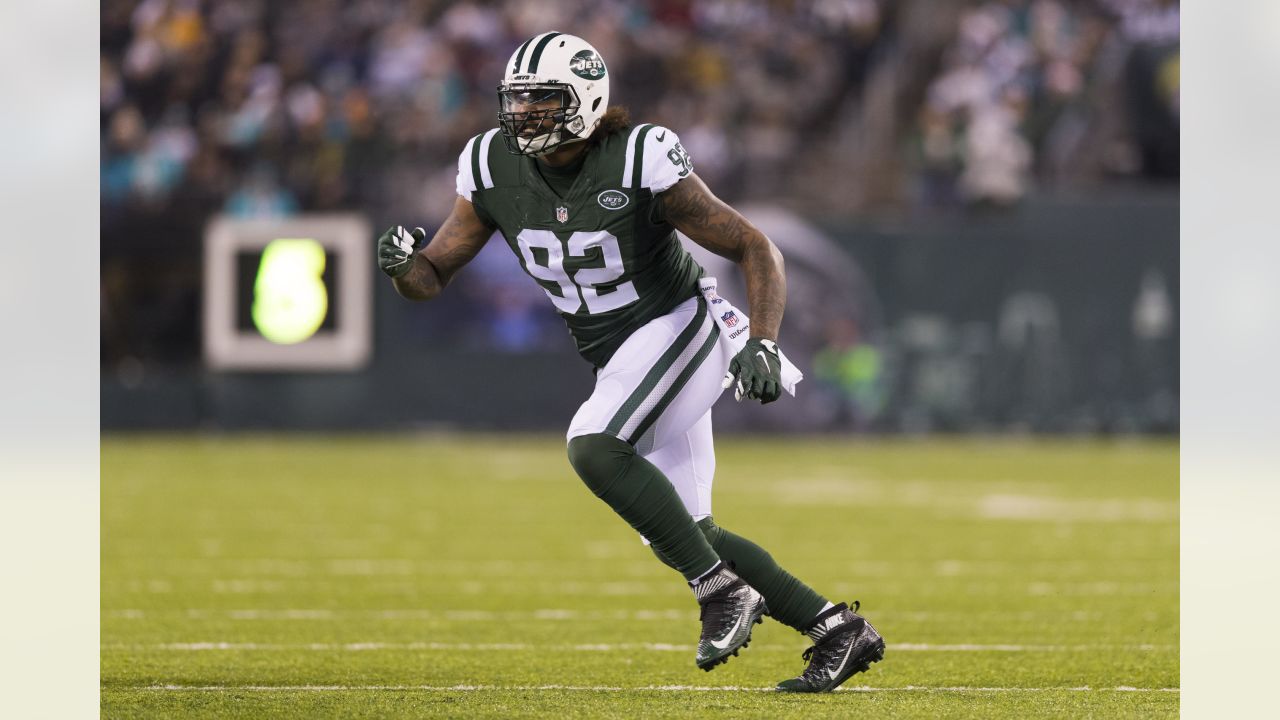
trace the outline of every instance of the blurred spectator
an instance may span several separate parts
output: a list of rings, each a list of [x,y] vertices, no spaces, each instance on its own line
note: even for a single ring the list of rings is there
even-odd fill
[[[834,395],[842,401],[835,418],[858,428],[866,428],[884,408],[887,399],[882,352],[872,344],[864,342],[857,324],[850,318],[837,318],[830,321],[825,328],[826,343],[816,354],[813,360],[813,368],[816,380],[835,390]]]
[[[273,218],[284,217],[294,214],[297,209],[297,201],[289,191],[278,184],[274,170],[266,165],[256,165],[245,184],[234,192],[228,199],[225,209],[227,214],[240,218]]]
[[[1106,0],[1098,2],[1059,0],[982,0],[962,11],[938,72],[930,82],[917,121],[917,198],[926,206],[946,205],[958,199],[974,204],[1011,204],[1031,190],[1037,172],[1046,181],[1052,173],[1044,166],[1050,158],[1070,155],[1066,150],[1050,152],[1045,145],[1084,130],[1054,133],[1064,118],[1081,125],[1080,116],[1115,111],[1091,95],[1103,79],[1113,74],[1114,56],[1129,54],[1125,94],[1131,109],[1131,137],[1139,144],[1144,162],[1136,169],[1154,177],[1177,176],[1176,110],[1178,19],[1177,3],[1169,0]],[[1163,60],[1173,45],[1174,65],[1150,59],[1149,45],[1159,46],[1154,56]],[[1124,170],[1114,163],[1107,170]]]

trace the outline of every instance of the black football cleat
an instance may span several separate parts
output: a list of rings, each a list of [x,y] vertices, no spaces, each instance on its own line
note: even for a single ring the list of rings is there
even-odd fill
[[[804,652],[802,658],[810,663],[799,677],[783,681],[777,687],[778,691],[815,693],[832,691],[855,674],[869,670],[871,664],[882,660],[886,645],[876,629],[855,611],[861,607],[856,600],[852,612],[844,602],[821,614],[806,633],[816,643]]]
[[[761,623],[764,615],[768,612],[763,596],[722,564],[720,569],[693,588],[701,608],[700,617],[702,628],[696,656],[696,666],[708,672],[718,665],[726,662],[749,644],[754,624]]]

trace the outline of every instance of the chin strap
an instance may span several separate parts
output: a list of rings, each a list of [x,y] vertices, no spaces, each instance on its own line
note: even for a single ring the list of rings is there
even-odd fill
[[[567,146],[577,142],[584,142],[587,138],[578,137],[574,136],[567,140],[557,142],[548,149],[535,152],[531,155],[536,158],[540,158],[555,152]],[[562,135],[566,134],[563,130],[557,132]]]

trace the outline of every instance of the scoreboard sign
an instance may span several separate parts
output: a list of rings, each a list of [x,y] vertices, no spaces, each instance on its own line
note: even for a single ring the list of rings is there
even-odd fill
[[[373,236],[370,225],[359,215],[307,215],[279,220],[248,220],[220,217],[211,222],[205,233],[203,337],[205,362],[210,369],[222,371],[350,371],[366,365],[371,351],[371,284]]]

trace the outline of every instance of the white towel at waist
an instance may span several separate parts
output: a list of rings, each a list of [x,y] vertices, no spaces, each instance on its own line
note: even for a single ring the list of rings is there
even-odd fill
[[[713,277],[705,277],[700,280],[700,288],[711,312],[720,329],[725,342],[730,344],[731,356],[740,351],[745,345],[750,336],[750,321],[747,315],[735,307],[725,299],[717,294],[717,280]],[[795,396],[795,387],[804,378],[803,374],[785,355],[779,347],[779,354],[781,362],[781,385],[790,395]]]

